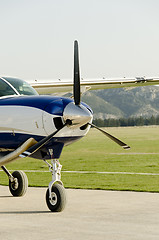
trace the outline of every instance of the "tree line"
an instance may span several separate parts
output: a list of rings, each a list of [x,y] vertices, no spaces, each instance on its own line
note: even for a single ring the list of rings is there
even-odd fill
[[[152,116],[148,118],[142,117],[143,116],[138,117],[124,118],[115,119],[111,118],[107,119],[95,119],[94,118],[93,123],[99,127],[119,127],[134,126],[155,125],[159,125],[159,115],[157,116]]]

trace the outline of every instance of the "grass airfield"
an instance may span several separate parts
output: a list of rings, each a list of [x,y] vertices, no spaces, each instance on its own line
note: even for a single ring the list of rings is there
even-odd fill
[[[140,191],[155,192],[159,192],[159,126],[144,126],[146,127],[105,128],[105,130],[128,144],[132,148],[129,150],[125,150],[95,129],[91,129],[86,137],[75,143],[64,148],[61,156],[60,161],[63,166],[62,171],[62,180],[66,188],[100,189],[111,190]],[[17,160],[7,165],[7,168],[11,170],[26,170],[29,182],[29,186],[35,186],[42,187],[47,186],[51,180],[51,173],[47,172],[48,168],[44,162],[39,160],[28,158]],[[0,184],[4,185],[8,185],[8,179],[4,172],[0,171]],[[35,170],[40,172],[27,172],[27,170]],[[72,172],[70,173],[65,171],[82,171],[80,172]],[[84,173],[85,171],[89,171],[89,173]]]

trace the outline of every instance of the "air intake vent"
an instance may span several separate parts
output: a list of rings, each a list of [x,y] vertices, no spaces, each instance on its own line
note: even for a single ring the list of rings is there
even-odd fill
[[[63,122],[61,117],[56,117],[54,118],[53,119],[54,124],[57,130],[58,129],[59,129],[63,127]]]

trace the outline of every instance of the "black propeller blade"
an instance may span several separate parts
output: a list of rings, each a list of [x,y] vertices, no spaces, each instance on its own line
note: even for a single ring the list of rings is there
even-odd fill
[[[90,123],[88,124],[102,132],[104,134],[119,145],[123,147],[123,148],[127,150],[131,148],[126,144],[115,137],[111,135],[102,129],[98,127],[93,124]]]
[[[74,85],[73,89],[74,99],[75,105],[79,105],[80,103],[80,76],[79,61],[78,47],[78,43],[76,40],[74,43]]]

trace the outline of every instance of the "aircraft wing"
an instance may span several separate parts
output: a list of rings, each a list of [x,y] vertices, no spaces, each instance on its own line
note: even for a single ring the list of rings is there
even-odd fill
[[[136,77],[134,78],[110,78],[94,79],[90,79],[84,80],[86,79],[81,79],[81,91],[82,93],[88,90],[92,90],[105,89],[111,88],[130,87],[137,87],[142,86],[155,85],[159,84],[159,77],[148,78],[146,77]],[[73,81],[71,80],[58,79],[56,80],[38,80],[28,81],[29,84],[36,89],[39,94],[44,94],[59,93],[63,93],[72,92],[73,85]]]

